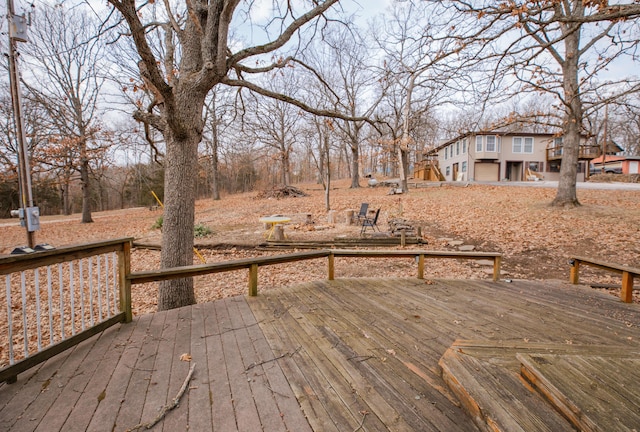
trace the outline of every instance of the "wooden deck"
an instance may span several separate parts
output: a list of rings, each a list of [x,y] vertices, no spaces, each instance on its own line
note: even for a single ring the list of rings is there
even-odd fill
[[[238,297],[135,318],[133,323],[115,326],[19,376],[17,384],[0,384],[0,430],[24,431],[125,430],[154,419],[163,405],[169,404],[183,384],[191,363],[196,364],[194,375],[178,407],[167,414],[152,430],[287,431],[461,431],[500,430],[574,430],[569,421],[555,412],[539,394],[519,378],[521,361],[532,363],[530,380],[542,385],[557,372],[548,365],[558,362],[575,377],[580,376],[574,365],[597,364],[600,371],[598,401],[600,413],[615,413],[616,423],[609,423],[606,415],[587,415],[579,409],[593,410],[582,387],[565,380],[555,389],[579,405],[568,407],[595,424],[595,430],[631,430],[637,428],[640,382],[623,356],[631,357],[636,367],[640,345],[640,308],[588,288],[557,282],[493,282],[487,281],[396,279],[339,279],[262,292],[255,298]],[[622,408],[607,405],[608,386],[624,383]],[[526,405],[528,410],[523,420],[506,411],[517,410]],[[192,363],[180,360],[182,354],[189,354]],[[607,372],[612,353],[619,354]]]

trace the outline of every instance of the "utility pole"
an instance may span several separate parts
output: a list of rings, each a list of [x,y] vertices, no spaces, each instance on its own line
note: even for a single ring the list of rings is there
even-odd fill
[[[17,42],[27,42],[27,21],[25,17],[15,15],[13,0],[7,0],[7,16],[9,31],[9,69],[16,136],[18,143],[18,155],[19,189],[21,200],[21,208],[19,213],[22,225],[26,228],[29,248],[35,248],[35,231],[39,229],[39,209],[33,205],[33,200],[30,167],[23,121],[21,94],[17,57]]]
[[[604,129],[603,134],[604,134],[604,138],[602,154],[602,165],[601,172],[604,174],[606,171],[605,162],[606,164],[606,156],[608,148],[608,142],[607,144],[608,136],[608,103],[606,103],[605,106]]]

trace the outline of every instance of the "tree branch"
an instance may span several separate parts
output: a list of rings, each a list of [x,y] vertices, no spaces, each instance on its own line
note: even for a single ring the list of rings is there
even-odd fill
[[[358,117],[348,116],[338,112],[330,110],[312,108],[312,107],[292,97],[265,89],[257,85],[247,81],[227,78],[224,78],[221,83],[234,87],[240,87],[249,89],[251,91],[270,98],[283,101],[299,108],[308,113],[324,117],[336,118],[349,121],[364,121],[376,127],[375,122],[366,117]]]
[[[332,6],[340,0],[327,0],[313,9],[296,19],[282,32],[278,38],[273,41],[266,44],[244,49],[231,56],[227,59],[227,63],[228,67],[232,67],[242,60],[252,56],[268,53],[273,51],[285,45],[291,38],[295,32],[305,24],[326,11]]]

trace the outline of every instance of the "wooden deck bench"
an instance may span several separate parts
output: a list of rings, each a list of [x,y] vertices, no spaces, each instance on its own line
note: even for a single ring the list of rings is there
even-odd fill
[[[587,265],[598,268],[622,274],[622,285],[620,295],[621,301],[628,303],[632,303],[632,295],[634,280],[634,278],[640,276],[640,268],[631,267],[602,261],[584,257],[573,257],[568,261],[571,266],[570,279],[571,284],[579,284],[579,269],[581,264]]]

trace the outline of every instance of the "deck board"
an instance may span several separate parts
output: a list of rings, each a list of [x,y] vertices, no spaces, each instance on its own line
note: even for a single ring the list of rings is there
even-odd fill
[[[463,350],[475,371],[481,370],[496,402],[519,385],[517,353],[571,355],[583,378],[608,364],[611,375],[632,375],[629,364],[612,360],[619,354],[640,352],[640,311],[638,305],[622,303],[616,298],[582,287],[559,282],[457,280],[377,279],[362,278],[319,281],[264,291],[256,298],[236,297],[135,318],[131,324],[118,325],[20,375],[17,384],[0,384],[0,430],[19,431],[123,430],[154,419],[162,407],[174,398],[188,373],[190,362],[179,359],[187,353],[197,367],[179,406],[156,425],[153,431],[196,430],[251,431],[435,431],[442,430],[475,431],[479,428],[442,377],[439,362],[448,349]],[[629,396],[640,393],[640,384],[636,378],[621,390],[603,389],[601,394],[636,412],[640,403]],[[503,422],[524,429],[545,430],[537,415],[521,410],[521,418],[506,413]],[[516,408],[539,396],[524,386],[522,400],[509,405]],[[576,398],[585,397],[578,386],[565,386]],[[569,424],[559,417],[557,426],[548,430],[563,430]],[[577,381],[581,375],[574,371],[570,375]]]

